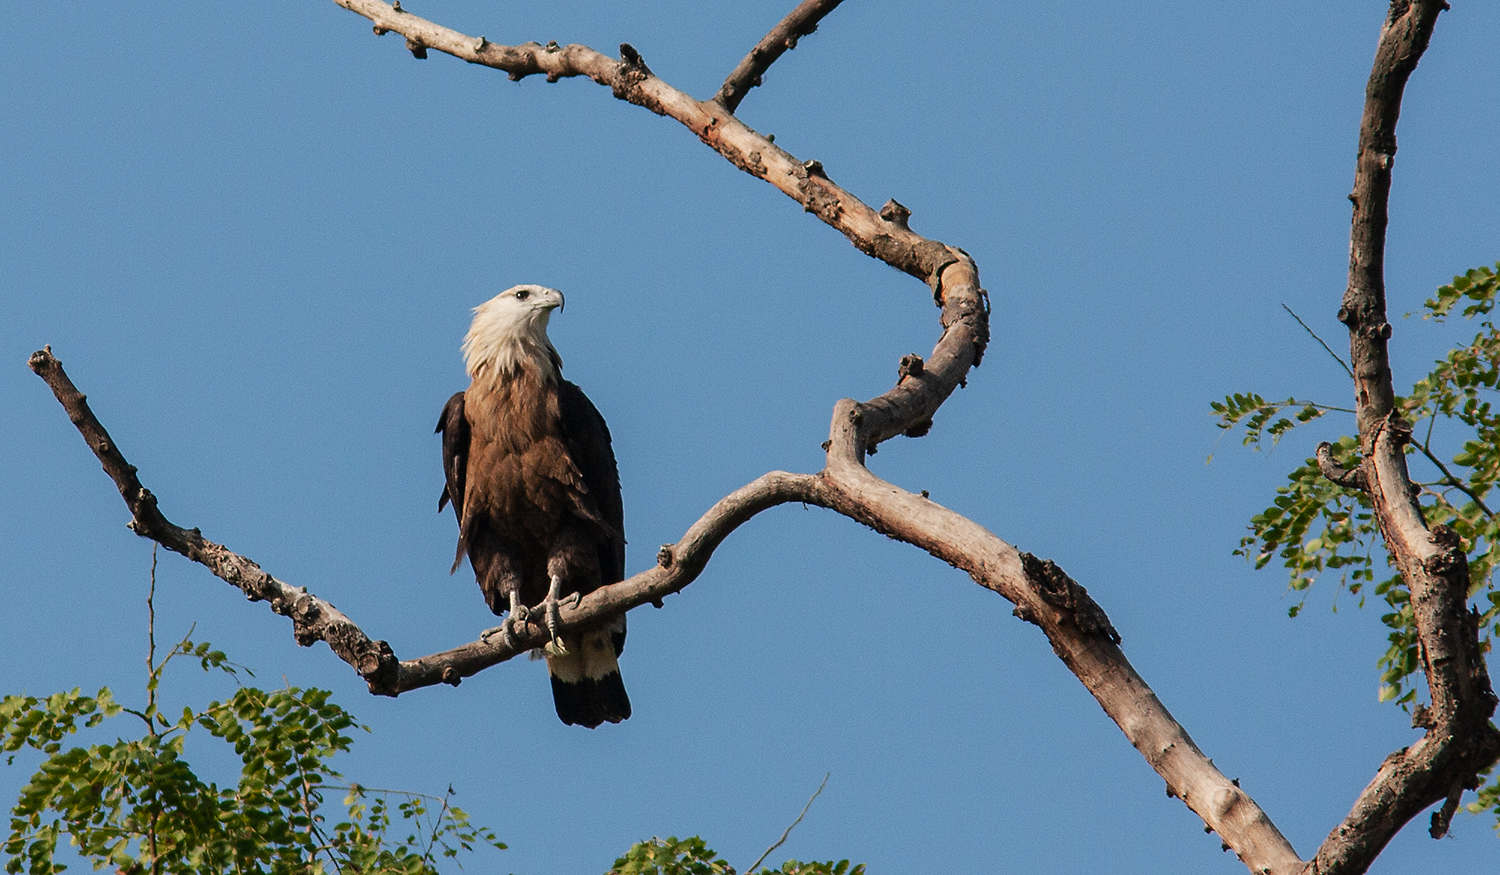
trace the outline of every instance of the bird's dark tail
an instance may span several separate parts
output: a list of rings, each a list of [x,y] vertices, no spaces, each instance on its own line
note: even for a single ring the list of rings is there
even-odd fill
[[[620,672],[617,658],[624,640],[624,618],[622,614],[609,628],[589,630],[577,636],[563,636],[566,654],[559,654],[553,645],[543,648],[549,671],[557,715],[566,724],[594,728],[605,722],[618,723],[631,716],[631,707]]]

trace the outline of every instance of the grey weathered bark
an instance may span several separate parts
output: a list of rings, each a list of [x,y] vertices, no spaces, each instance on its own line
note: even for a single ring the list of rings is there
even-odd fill
[[[376,34],[400,33],[414,56],[425,59],[430,49],[504,71],[514,79],[539,74],[551,81],[578,76],[609,86],[615,96],[677,120],[737,167],[776,186],[863,251],[927,283],[940,310],[941,336],[928,358],[903,357],[895,387],[871,401],[840,400],[834,407],[825,468],[816,474],[769,473],[718,502],[673,545],[662,546],[656,566],[562,608],[562,626],[594,623],[624,610],[661,600],[693,582],[727,534],[765,508],[795,501],[826,507],[965,570],[974,581],[1015,603],[1015,615],[1042,628],[1053,648],[1168,785],[1256,874],[1285,875],[1303,870],[1360,872],[1374,856],[1332,850],[1306,865],[1251,797],[1216,769],[1125,658],[1109,619],[1085,590],[1053,563],[1022,552],[974,522],[927,499],[879,479],[863,464],[866,454],[895,435],[925,435],[939,407],[979,363],[988,341],[988,303],[974,261],[961,250],[911,232],[908,210],[892,200],[877,212],[832,182],[817,161],[801,162],[735,118],[733,108],[780,52],[814,27],[838,2],[805,1],[745,58],[713,100],[699,101],[654,77],[639,54],[626,44],[617,60],[584,46],[499,45],[454,31],[377,0],[334,0],[372,21]],[[333,606],[271,577],[250,561],[166,520],[49,351],[34,354],[31,367],[47,381],[122,493],[137,532],[205,565],[217,575],[292,618],[299,644],[323,640],[369,682],[372,692],[389,695],[441,682],[452,683],[545,642],[546,631],[529,624],[508,649],[498,637],[413,660],[398,661],[385,642],[373,641]],[[1369,793],[1335,836],[1356,828],[1380,836],[1393,816],[1381,793]],[[1458,698],[1489,683],[1471,658],[1442,675]],[[1355,357],[1376,377],[1390,379],[1381,336],[1378,359]],[[1443,602],[1441,635],[1453,636],[1451,603]],[[1408,758],[1402,762],[1432,766],[1440,784],[1454,774],[1426,760]],[[1368,482],[1380,485],[1382,471],[1371,468],[1379,453],[1367,453]],[[1477,713],[1460,705],[1445,710],[1461,723]],[[1435,554],[1451,562],[1452,547],[1420,554],[1419,568]],[[1376,70],[1387,56],[1383,37]]]

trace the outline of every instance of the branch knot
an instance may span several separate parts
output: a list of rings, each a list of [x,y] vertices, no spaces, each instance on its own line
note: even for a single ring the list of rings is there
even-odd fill
[[[1432,543],[1439,548],[1440,552],[1426,558],[1423,562],[1424,569],[1434,575],[1443,575],[1459,567],[1466,559],[1461,547],[1462,538],[1454,529],[1445,524],[1438,524],[1431,528],[1429,537]]]
[[[910,230],[908,221],[912,211],[894,199],[889,199],[881,209],[879,214],[882,219],[904,230]]]
[[[628,43],[621,43],[620,48],[622,63],[615,75],[611,84],[612,92],[616,98],[641,105],[659,115],[664,115],[665,111],[655,100],[638,99],[638,86],[653,74],[637,50]]]
[[[1025,574],[1042,600],[1056,609],[1086,634],[1097,634],[1118,645],[1122,639],[1102,609],[1088,595],[1086,589],[1077,583],[1051,560],[1042,560],[1027,552],[1021,552],[1020,556]],[[1036,622],[1031,617],[1018,606],[1016,616]]]

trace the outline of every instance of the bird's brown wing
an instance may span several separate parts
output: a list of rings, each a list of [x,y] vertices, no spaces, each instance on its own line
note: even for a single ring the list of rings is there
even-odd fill
[[[453,569],[457,569],[465,553],[464,520],[463,513],[470,439],[470,427],[465,415],[465,393],[459,392],[450,397],[444,406],[435,431],[442,434],[442,453],[445,482],[438,504],[439,512],[450,501],[460,526],[460,537]]]
[[[559,386],[560,421],[567,447],[604,525],[599,558],[602,586],[624,579],[625,547],[622,494],[617,465],[607,424],[590,400],[575,384],[565,380]]]

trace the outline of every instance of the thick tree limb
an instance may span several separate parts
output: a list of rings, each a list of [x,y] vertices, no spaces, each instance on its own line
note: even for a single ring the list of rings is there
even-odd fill
[[[1014,615],[1041,628],[1057,653],[1167,784],[1167,793],[1182,799],[1255,874],[1286,875],[1300,871],[1303,865],[1293,848],[1253,799],[1214,766],[1141,678],[1118,646],[1120,639],[1101,608],[1055,564],[1022,552],[976,523],[927,499],[880,480],[862,464],[862,452],[871,440],[870,429],[910,422],[927,408],[921,399],[900,398],[895,390],[864,404],[845,399],[835,407],[824,479],[829,489],[827,506],[890,537],[910,543],[967,572],[973,580],[1015,604]]]
[[[764,73],[781,55],[795,47],[800,39],[816,31],[819,22],[843,1],[841,0],[803,0],[745,56],[726,79],[715,99],[731,113],[735,112],[739,104],[752,88],[760,85]]]
[[[1383,263],[1396,128],[1405,85],[1427,45],[1440,12],[1448,6],[1441,0],[1393,0],[1381,35],[1367,88],[1353,189],[1349,281],[1338,316],[1349,328],[1364,476],[1385,542],[1410,592],[1432,707],[1419,711],[1418,720],[1428,732],[1419,742],[1389,756],[1342,824],[1331,833],[1307,868],[1307,873],[1362,873],[1399,829],[1433,803],[1454,799],[1456,790],[1477,785],[1477,775],[1500,759],[1500,735],[1489,722],[1497,704],[1478,643],[1476,625],[1466,607],[1469,578],[1466,556],[1456,534],[1442,525],[1429,530],[1405,464],[1404,445],[1410,441],[1410,426],[1398,417],[1387,346],[1391,330],[1386,315]],[[1446,808],[1434,817],[1433,832],[1441,836],[1451,812]]]

